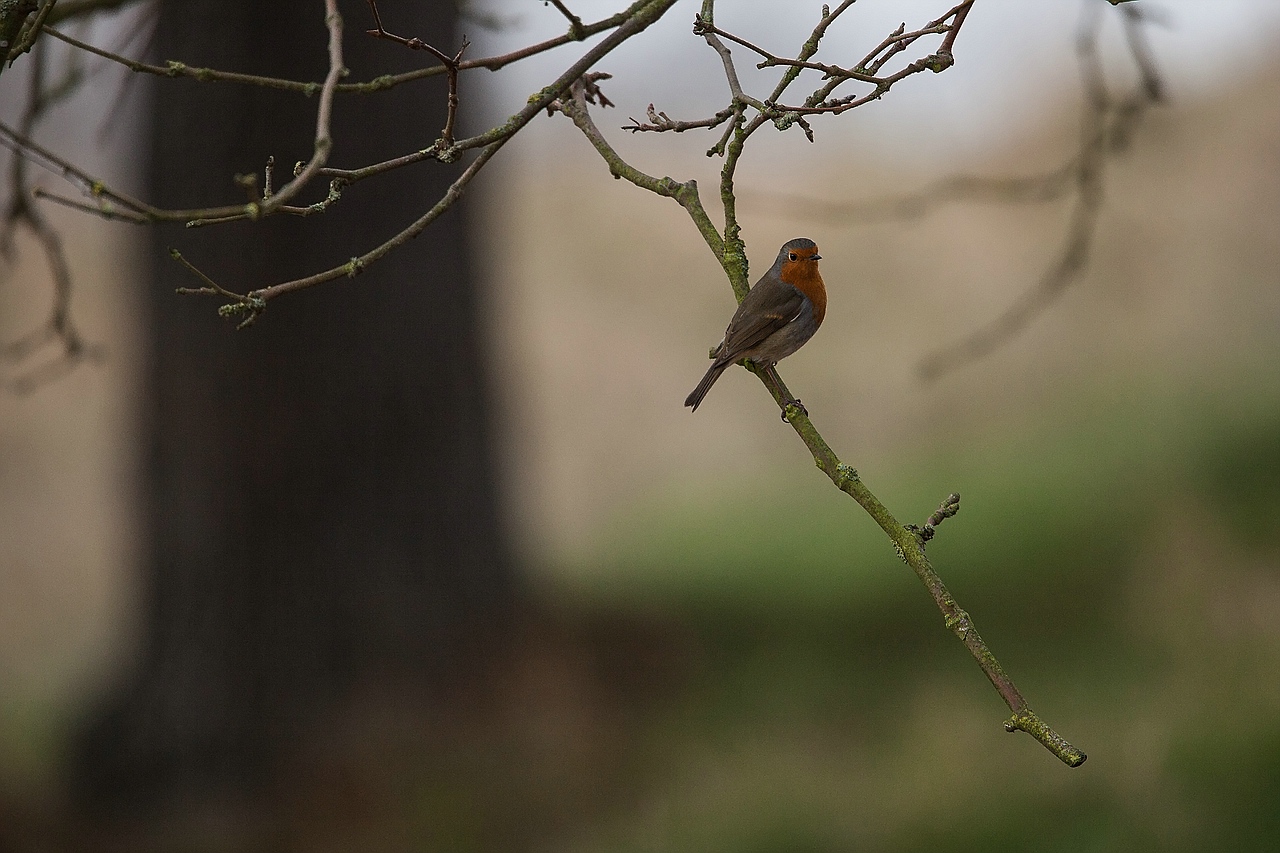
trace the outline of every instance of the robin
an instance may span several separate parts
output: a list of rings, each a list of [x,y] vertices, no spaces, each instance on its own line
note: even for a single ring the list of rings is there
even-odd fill
[[[760,367],[769,368],[798,349],[814,335],[824,318],[827,300],[825,287],[818,268],[818,247],[812,240],[797,237],[783,245],[772,267],[749,291],[730,320],[723,339],[713,354],[713,362],[698,385],[687,398],[684,405],[695,411],[711,387],[729,365],[747,358]]]

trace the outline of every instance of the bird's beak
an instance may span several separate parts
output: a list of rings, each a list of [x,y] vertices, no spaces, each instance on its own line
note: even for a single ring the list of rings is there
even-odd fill
[[[821,259],[821,255],[814,253],[810,258],[810,260],[816,261]]]

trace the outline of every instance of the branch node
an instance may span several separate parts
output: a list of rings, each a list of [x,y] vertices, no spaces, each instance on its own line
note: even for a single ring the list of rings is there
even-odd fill
[[[784,131],[790,128],[800,117],[798,112],[790,111],[777,116],[773,118],[773,124],[777,130]],[[766,104],[766,107],[770,106]]]
[[[953,613],[949,614],[945,617],[944,621],[946,628],[954,633],[961,639],[965,639],[969,631],[972,627],[971,619],[968,613],[962,609],[958,609]]]
[[[437,138],[429,150],[433,152],[433,155],[437,161],[446,164],[455,162],[461,154],[461,150],[455,146],[448,145],[444,138]]]
[[[846,486],[859,479],[859,475],[856,469],[845,463],[839,463],[836,467],[835,485],[843,491]]]
[[[945,520],[956,515],[960,508],[960,496],[958,492],[951,494],[941,503],[939,507],[926,521],[923,526],[907,525],[907,529],[916,535],[922,546],[933,538],[936,532],[936,528]]]

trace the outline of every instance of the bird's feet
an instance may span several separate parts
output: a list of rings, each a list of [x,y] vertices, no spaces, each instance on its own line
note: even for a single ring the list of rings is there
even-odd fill
[[[791,399],[784,402],[780,420],[784,422],[790,423],[788,416],[788,410],[794,408],[801,415],[808,417],[808,412],[806,408],[799,399]]]

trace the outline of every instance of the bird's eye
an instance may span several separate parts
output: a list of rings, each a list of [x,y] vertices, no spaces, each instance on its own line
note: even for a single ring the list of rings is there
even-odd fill
[[[795,262],[798,258],[797,254],[791,251],[788,255],[788,260]]]

